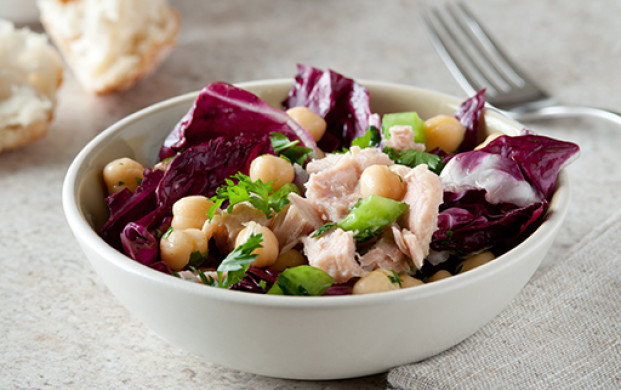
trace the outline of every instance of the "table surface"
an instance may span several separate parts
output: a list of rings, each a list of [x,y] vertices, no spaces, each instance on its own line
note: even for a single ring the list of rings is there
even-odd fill
[[[21,149],[0,154],[0,335],[0,388],[209,388],[256,389],[290,388],[329,389],[347,388],[374,389],[387,387],[385,375],[341,381],[305,382],[262,377],[218,366],[170,345],[141,323],[115,300],[89,265],[66,224],[61,205],[61,186],[66,171],[74,156],[90,139],[120,118],[160,100],[198,89],[216,80],[235,82],[257,79],[293,77],[298,62],[329,68],[351,77],[408,84],[465,97],[433,49],[418,16],[424,1],[325,0],[307,1],[178,0],[174,3],[182,15],[182,26],[175,50],[157,72],[125,93],[96,97],[82,91],[70,71],[66,71],[54,122],[47,137]],[[618,0],[557,2],[547,1],[475,0],[468,3],[509,52],[547,91],[565,103],[597,105],[621,111],[621,71],[621,28],[618,22],[621,6]],[[621,170],[613,169],[621,142],[621,129],[601,120],[583,118],[525,124],[529,129],[578,143],[582,148],[581,158],[568,168],[573,190],[572,208],[552,251],[565,251],[619,206],[617,200],[621,195]],[[545,260],[539,273],[552,264]]]

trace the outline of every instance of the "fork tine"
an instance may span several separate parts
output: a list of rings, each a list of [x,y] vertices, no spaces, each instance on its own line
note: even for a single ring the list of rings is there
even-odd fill
[[[472,95],[481,89],[478,84],[478,82],[471,77],[469,72],[463,71],[461,70],[466,68],[466,66],[459,57],[454,54],[455,52],[448,49],[450,45],[445,39],[442,34],[435,26],[432,20],[425,12],[421,14],[425,26],[428,31],[432,44],[442,59],[453,76],[464,90],[469,94]],[[437,10],[431,10],[435,15],[436,19],[443,20],[439,18]],[[444,24],[442,27],[445,32],[446,30]]]
[[[466,33],[474,37],[477,43],[476,47],[480,54],[485,55],[490,61],[499,75],[504,75],[503,80],[520,88],[530,81],[526,75],[519,68],[505,53],[491,37],[491,36],[469,10],[464,3],[460,2],[456,5],[460,11],[462,18],[458,17],[453,8],[450,13],[455,18]]]
[[[487,95],[491,98],[501,99],[501,95],[512,94],[516,97],[515,93],[520,90],[519,94],[524,97],[528,96],[532,98],[544,97],[544,93],[531,82],[528,78],[508,57],[498,46],[462,2],[455,5],[446,7],[446,12],[441,12],[437,9],[432,9],[430,13],[422,15],[425,26],[429,32],[433,46],[442,58],[453,75],[464,89],[471,94],[481,89],[486,88]],[[503,102],[510,96],[504,96]],[[501,100],[497,100],[497,104],[501,104]]]
[[[435,45],[437,50],[445,51],[450,58],[462,77],[468,82],[469,88],[475,91],[485,88],[488,96],[495,96],[508,89],[508,84],[503,78],[485,53],[484,49],[478,42],[478,38],[470,33],[469,28],[459,15],[459,12],[447,5],[447,12],[443,13],[436,9],[431,10],[436,22],[434,32],[442,46]],[[429,25],[433,28],[434,24],[429,19]]]

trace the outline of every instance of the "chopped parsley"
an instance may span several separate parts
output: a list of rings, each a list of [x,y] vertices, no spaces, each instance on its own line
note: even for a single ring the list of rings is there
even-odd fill
[[[237,283],[245,276],[249,266],[259,255],[251,253],[256,249],[262,248],[262,234],[251,234],[247,241],[230,252],[220,264],[217,269],[219,284],[218,286],[222,288],[227,288]],[[227,273],[225,277],[223,277],[225,272]]]
[[[161,237],[161,239],[165,239],[169,237],[173,230],[173,228],[171,225]]]
[[[219,187],[216,191],[216,195],[210,198],[213,203],[208,212],[209,220],[213,218],[215,211],[228,201],[227,212],[230,213],[235,205],[242,202],[249,202],[252,206],[261,211],[269,218],[273,216],[289,203],[288,198],[289,193],[294,192],[299,193],[298,187],[291,183],[286,184],[277,191],[274,191],[271,182],[264,183],[260,180],[252,181],[248,176],[238,172],[237,174],[225,180],[225,184]]]
[[[296,163],[302,166],[308,159],[312,155],[313,151],[311,148],[307,148],[299,145],[300,141],[298,140],[292,141],[286,136],[277,132],[272,132],[270,135],[270,140],[275,153],[280,156],[283,157],[292,163]]]
[[[383,152],[389,156],[395,163],[408,166],[413,168],[418,165],[426,164],[430,170],[439,175],[446,164],[442,160],[440,156],[434,154],[423,152],[413,149],[407,149],[399,151],[389,147],[384,147]]]
[[[399,275],[394,270],[390,270],[390,274],[387,275],[391,283],[396,284],[398,284],[401,288],[402,282],[402,281]]]
[[[357,146],[361,148],[376,147],[380,144],[381,140],[381,135],[379,130],[374,126],[369,126],[363,136],[359,137],[353,139],[351,145],[353,146]]]

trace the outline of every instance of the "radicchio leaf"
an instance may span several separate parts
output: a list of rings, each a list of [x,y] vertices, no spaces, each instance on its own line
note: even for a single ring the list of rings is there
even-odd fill
[[[145,229],[153,236],[156,229],[160,229],[166,217],[170,217],[173,203],[184,196],[201,194],[208,197],[212,196],[225,179],[238,172],[248,173],[250,162],[257,156],[271,151],[271,144],[268,135],[243,135],[232,138],[219,137],[189,148],[174,157],[165,172],[161,170],[146,170],[141,186],[133,194],[126,189],[107,198],[107,202],[111,215],[100,231],[102,238],[119,250],[123,250],[129,256],[136,259],[137,253],[136,248],[144,248],[146,243],[141,241],[148,236]]]
[[[473,96],[462,103],[454,116],[457,119],[467,128],[462,142],[459,147],[460,152],[472,150],[478,143],[479,130],[484,118],[485,96],[485,88]]]
[[[160,160],[165,159],[184,149],[221,136],[232,138],[238,135],[261,136],[275,132],[281,133],[293,141],[299,140],[303,146],[316,150],[316,145],[310,134],[283,111],[271,106],[252,93],[227,83],[221,82],[215,82],[204,88],[199,94],[192,107],[176,126],[165,140],[160,152]]]
[[[508,203],[492,204],[485,200],[485,191],[479,190],[471,190],[461,194],[447,192],[438,219],[438,229],[433,236],[431,248],[435,250],[450,250],[465,254],[494,248],[501,252],[509,249],[526,237],[539,223],[549,203],[545,200],[520,207]]]
[[[576,144],[530,133],[516,137],[502,136],[495,139],[480,151],[487,153],[494,153],[514,161],[527,179],[547,200],[553,193],[558,175],[561,169],[576,158],[579,152],[579,148]]]
[[[327,153],[350,146],[353,139],[364,135],[366,130],[370,123],[370,115],[371,117],[369,94],[365,88],[353,80],[331,70],[323,71],[307,65],[298,64],[294,84],[283,104],[285,109],[300,106],[304,106],[325,119],[327,123],[327,131],[319,143],[320,148]]]

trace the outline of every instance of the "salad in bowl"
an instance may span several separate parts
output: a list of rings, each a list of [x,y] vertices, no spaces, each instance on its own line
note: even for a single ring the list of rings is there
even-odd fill
[[[368,90],[361,84],[336,72],[299,64],[294,83],[280,107],[275,107],[245,89],[223,82],[215,82],[201,90],[189,111],[175,124],[160,146],[158,160],[148,167],[128,156],[109,160],[102,172],[107,194],[105,200],[109,213],[98,234],[110,245],[141,264],[182,279],[217,288],[272,295],[311,295],[326,296],[375,293],[419,286],[465,272],[489,262],[520,244],[544,221],[561,169],[580,153],[577,145],[524,131],[517,135],[485,134],[485,90],[466,100],[451,113],[422,117],[416,110],[373,113]]]

